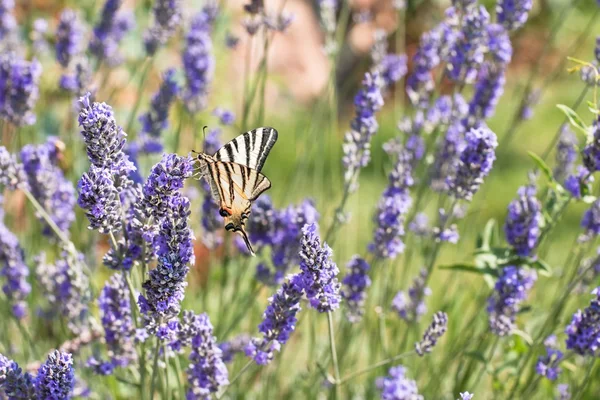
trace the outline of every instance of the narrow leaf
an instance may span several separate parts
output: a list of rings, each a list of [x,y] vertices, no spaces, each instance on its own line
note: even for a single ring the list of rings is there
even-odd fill
[[[538,156],[538,155],[533,152],[529,151],[528,154],[530,157],[538,167],[544,174],[550,182],[554,182],[554,178],[552,172],[552,171],[549,166],[545,163],[545,161]]]
[[[562,104],[558,104],[557,106],[565,115],[569,120],[572,125],[583,133],[587,138],[589,143],[591,136],[586,124],[582,120],[576,112],[567,106]]]
[[[487,267],[478,267],[473,265],[465,264],[455,264],[448,266],[443,266],[439,267],[440,269],[457,271],[466,272],[477,273],[477,274],[497,276],[498,272],[494,269]]]

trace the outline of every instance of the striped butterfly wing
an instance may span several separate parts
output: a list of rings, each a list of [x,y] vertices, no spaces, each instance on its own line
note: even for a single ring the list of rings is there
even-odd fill
[[[245,201],[249,203],[255,200],[258,196],[271,187],[271,183],[267,177],[258,171],[249,168],[243,165],[231,162],[222,162],[216,161],[208,165],[210,170],[211,180],[211,187],[224,206],[231,207],[235,205],[239,205],[240,201]]]
[[[260,172],[271,149],[277,140],[278,134],[274,128],[268,127],[260,127],[244,133],[226,144],[215,153],[214,157],[217,161],[237,163]]]

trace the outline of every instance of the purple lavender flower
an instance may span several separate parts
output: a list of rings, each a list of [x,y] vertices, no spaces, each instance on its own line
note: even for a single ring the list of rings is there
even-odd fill
[[[373,253],[377,258],[387,258],[394,259],[396,256],[404,251],[404,244],[402,238],[405,232],[404,227],[405,217],[412,203],[409,190],[414,183],[411,173],[411,166],[412,156],[408,151],[404,150],[399,153],[395,166],[388,178],[389,184],[383,193],[378,205],[378,210],[375,217],[376,228],[374,234],[373,242],[369,245],[369,251]]]
[[[13,363],[13,361],[7,358],[7,357],[0,353],[0,387],[1,389],[6,380],[6,375],[8,370],[11,366]]]
[[[337,278],[339,271],[336,264],[332,260],[332,250],[325,242],[321,247],[321,240],[318,233],[318,228],[315,222],[304,226],[302,230],[303,234],[301,249],[299,254],[301,259],[300,268],[302,272],[300,277],[304,290],[309,301],[310,306],[320,312],[329,312],[338,308],[341,300],[340,293],[340,285]]]
[[[461,83],[471,83],[474,79],[477,72],[477,68],[483,61],[487,45],[486,41],[487,37],[486,27],[489,25],[490,16],[484,6],[477,6],[469,7],[467,12],[462,16],[462,28],[458,33],[458,37],[449,53],[446,71],[448,77],[454,81]]]
[[[487,119],[494,115],[499,99],[503,95],[505,80],[505,68],[497,67],[489,63],[484,63],[479,71],[474,94],[469,104],[469,117],[473,122]]]
[[[119,14],[118,10],[122,4],[122,0],[106,0],[103,8],[101,17],[93,31],[94,35],[89,45],[89,49],[100,61],[105,61],[111,66],[115,66],[119,64],[123,61],[123,56],[118,49],[119,43],[127,32],[132,29],[135,22],[131,14]]]
[[[231,111],[230,110],[219,107],[218,107],[213,110],[212,115],[217,116],[215,117],[219,118],[221,124],[227,126],[233,125],[235,122],[235,114]]]
[[[71,354],[62,352],[54,349],[48,356],[47,360],[43,363],[38,372],[34,382],[36,395],[37,399],[67,399],[71,398],[73,389],[75,384],[75,378],[73,364],[73,360]]]
[[[110,170],[92,165],[88,173],[83,175],[78,184],[78,189],[79,193],[78,204],[84,211],[90,223],[89,229],[97,229],[102,233],[106,234],[120,230],[122,226],[122,213],[119,193],[115,187]]]
[[[364,313],[364,305],[367,295],[366,291],[371,285],[371,280],[368,274],[370,267],[366,260],[354,255],[347,265],[349,272],[342,281],[342,287],[340,294],[345,301],[346,311],[346,316],[351,323],[356,323],[360,321]]]
[[[258,365],[266,365],[273,359],[275,351],[280,351],[281,345],[285,344],[289,339],[292,332],[294,331],[297,320],[296,315],[301,310],[300,303],[303,293],[301,276],[298,274],[289,277],[269,300],[269,304],[266,309],[263,315],[263,321],[259,324],[258,329],[263,335],[262,339],[257,338],[253,338],[245,350],[246,355],[253,358]]]
[[[238,335],[231,340],[221,343],[217,346],[221,349],[223,362],[228,363],[232,363],[236,354],[244,352],[246,348],[250,342],[251,338],[248,334],[243,333]]]
[[[4,385],[2,386],[2,390],[9,399],[36,399],[36,389],[34,383],[34,377],[29,373],[22,370],[17,363],[13,361],[9,361],[9,364],[6,370]]]
[[[505,28],[499,24],[490,24],[486,26],[488,44],[487,44],[489,51],[493,58],[494,63],[500,68],[504,68],[510,63],[512,56],[512,46],[509,35]]]
[[[113,368],[118,367],[124,367],[136,359],[136,351],[133,343],[134,339],[135,329],[133,321],[130,299],[130,294],[123,274],[119,272],[113,275],[106,283],[98,299],[98,304],[100,311],[101,320],[105,333],[105,339],[111,364]]]
[[[415,381],[410,379],[406,376],[406,368],[400,365],[399,366],[391,367],[387,377],[381,377],[377,379],[376,384],[381,393],[380,400],[424,400],[423,396],[419,395],[417,385]]]
[[[49,313],[59,313],[65,318],[69,329],[74,333],[78,334],[88,329],[88,305],[91,297],[89,280],[83,270],[83,254],[72,254],[67,251],[63,251],[59,259],[53,264],[46,263],[45,254],[36,257],[36,274],[38,281],[49,304]]]
[[[578,310],[573,316],[571,322],[564,331],[567,335],[566,343],[567,349],[572,350],[581,355],[588,355],[595,358],[598,355],[600,346],[600,287],[597,287],[590,293],[596,297],[592,299],[590,305],[584,311]]]
[[[213,8],[205,6],[201,12],[194,16],[189,30],[186,36],[186,46],[182,56],[186,81],[186,86],[182,95],[184,103],[188,111],[192,113],[198,112],[206,107],[208,91],[208,88],[213,78],[215,65],[210,34],[215,16]]]
[[[460,160],[459,156],[465,147],[464,130],[464,126],[459,121],[448,126],[445,136],[438,146],[435,159],[434,160],[431,186],[435,191],[442,192],[447,192],[450,188],[449,181],[455,179],[458,166],[460,165]]]
[[[521,120],[530,120],[533,116],[533,108],[539,103],[541,96],[541,89],[533,89],[526,94],[525,100],[520,109],[519,116]]]
[[[239,37],[229,32],[226,33],[225,42],[225,46],[229,49],[231,50],[236,49],[239,43]]]
[[[499,0],[496,7],[497,19],[507,30],[514,31],[524,25],[528,18],[528,14],[532,7],[532,0]]]
[[[423,356],[426,353],[430,353],[435,346],[437,342],[444,334],[447,331],[448,317],[446,313],[439,311],[434,314],[433,319],[431,323],[426,330],[421,341],[415,344],[415,350],[419,356]]]
[[[600,200],[596,200],[590,207],[583,215],[581,223],[582,228],[585,230],[585,237],[590,238],[596,236],[600,234]]]
[[[461,398],[460,400],[472,400],[474,395],[468,392],[463,392],[458,394],[462,397]]]
[[[571,400],[571,395],[569,391],[569,385],[567,384],[559,384],[558,386],[557,384],[558,397],[556,397],[556,400]]]
[[[576,136],[570,128],[568,124],[563,124],[561,128],[560,136],[556,152],[556,166],[553,171],[555,179],[560,182],[572,173],[578,153],[578,140]]]
[[[600,78],[597,78],[596,72],[599,67],[597,61],[593,60],[591,65],[583,65],[579,71],[581,81],[588,86],[592,87],[596,86],[600,86]]]
[[[379,68],[385,87],[389,88],[396,82],[400,80],[407,72],[407,68],[406,64],[407,60],[405,55],[388,54],[383,57],[380,63]]]
[[[80,97],[86,92],[91,80],[91,74],[90,67],[87,61],[81,58],[76,61],[73,72],[69,73],[65,73],[60,77],[59,86],[63,89],[72,93]]]
[[[84,29],[77,13],[70,9],[64,9],[60,16],[56,34],[56,43],[55,48],[57,61],[65,68],[69,66],[73,58],[81,54],[84,48],[83,39]]]
[[[460,152],[458,164],[456,168],[456,176],[449,176],[447,182],[450,192],[454,197],[470,201],[479,188],[482,183],[484,178],[489,174],[495,159],[495,149],[498,144],[495,134],[485,126],[475,127],[466,132],[465,138],[466,144],[463,150]]]
[[[226,366],[222,359],[222,351],[217,345],[216,339],[213,335],[213,327],[206,313],[194,316],[194,327],[196,331],[193,337],[191,345],[192,350],[189,357],[190,361],[190,365],[187,371],[188,380],[191,386],[187,394],[187,399],[194,400],[208,399],[222,387],[229,384],[228,373]]]
[[[5,54],[0,59],[0,118],[1,118],[17,126],[33,125],[37,119],[33,110],[39,97],[39,89],[38,84],[42,70],[42,66],[37,60],[27,61],[17,58],[9,54]]]
[[[507,220],[504,227],[506,238],[508,242],[519,256],[531,256],[537,246],[541,231],[540,226],[543,220],[541,203],[536,196],[536,190],[535,186],[524,186],[518,189],[518,198],[509,203]]]
[[[4,146],[0,146],[0,185],[6,187],[10,190],[14,190],[21,187],[27,188],[28,185],[26,176],[23,165],[17,161],[16,157],[7,150]]]
[[[506,336],[513,330],[520,303],[526,299],[529,291],[533,286],[537,278],[536,270],[527,270],[514,266],[507,266],[502,269],[501,274],[495,285],[495,292],[488,300],[489,325],[492,332],[499,336]]]
[[[163,81],[158,91],[152,98],[150,110],[139,118],[142,125],[141,139],[143,151],[150,153],[160,153],[163,147],[160,138],[161,134],[168,126],[168,120],[169,108],[175,99],[179,91],[179,87],[175,79],[175,69],[172,68],[165,71],[163,75]]]
[[[5,50],[9,50],[15,45],[17,29],[17,23],[15,18],[13,14],[14,4],[14,0],[0,0],[0,47],[3,51]]]
[[[177,28],[181,23],[182,16],[181,18],[182,9],[180,0],[156,0],[153,7],[154,17],[154,23],[146,32],[144,36],[144,42],[147,54],[149,55],[153,55],[160,45],[164,45],[175,32]]]
[[[600,115],[594,122],[593,126],[594,132],[593,136],[593,140],[585,146],[582,153],[583,163],[590,172],[594,172],[600,170]]]
[[[401,318],[408,322],[418,322],[422,316],[428,311],[425,302],[425,297],[431,295],[431,290],[426,284],[428,274],[426,269],[422,268],[418,276],[414,279],[413,284],[406,293],[403,291],[399,291],[394,298],[392,302],[392,308],[398,315]]]
[[[180,311],[180,303],[183,298],[185,288],[187,284],[185,280],[189,268],[188,264],[193,264],[194,260],[192,241],[193,235],[189,226],[190,202],[176,191],[161,204],[169,211],[169,216],[162,220],[158,233],[154,240],[158,262],[157,267],[149,272],[149,278],[142,285],[146,292],[145,296],[140,294],[138,301],[141,311],[145,318],[147,327],[151,333],[156,333],[158,328],[164,323],[178,315]]]
[[[457,225],[454,223],[448,225],[448,220],[453,216],[457,217],[455,210],[450,210],[453,212],[448,214],[445,209],[441,208],[438,211],[438,226],[433,227],[431,231],[433,239],[436,243],[443,242],[451,243],[452,244],[456,244],[460,238]]]
[[[58,148],[63,144],[56,137],[50,137],[45,144],[37,145],[30,144],[23,147],[20,154],[28,181],[28,185],[32,194],[41,205],[61,231],[67,235],[70,227],[75,219],[74,207],[75,203],[75,190],[70,181],[66,179],[58,164]],[[43,233],[48,236],[54,235],[52,229],[44,223]],[[37,217],[43,220],[41,216]]]
[[[546,378],[554,382],[558,377],[561,371],[561,370],[558,366],[563,357],[563,353],[559,350],[551,347],[546,347],[546,356],[539,357],[535,368],[537,374]]]
[[[572,196],[577,199],[581,199],[582,193],[582,188],[589,188],[589,185],[594,181],[594,177],[592,176],[591,172],[587,170],[584,166],[579,165],[576,170],[576,174],[569,175],[565,180],[564,184],[565,188],[569,191]]]
[[[413,220],[409,224],[409,230],[414,234],[419,237],[426,237],[430,235],[431,229],[429,225],[429,217],[424,213],[420,212],[415,215]]]
[[[13,314],[18,320],[26,317],[27,305],[25,301],[31,290],[31,286],[27,281],[29,270],[25,262],[25,257],[24,252],[16,236],[5,226],[3,222],[0,222],[0,274],[5,280],[2,289],[12,309]]]
[[[115,173],[127,173],[133,169],[133,165],[128,159],[123,150],[126,142],[126,134],[121,127],[117,125],[112,108],[105,103],[91,102],[90,99],[91,95],[89,92],[80,98],[80,110],[78,120],[81,131],[86,147],[86,152],[91,163],[97,167],[109,169]]]
[[[343,148],[344,154],[342,160],[345,169],[344,180],[346,190],[352,192],[356,190],[358,186],[357,180],[359,171],[369,163],[370,159],[370,142],[373,136],[377,132],[378,124],[374,114],[383,107],[383,99],[381,91],[382,84],[380,75],[367,73],[362,83],[362,87],[359,91],[354,100],[354,104],[356,109],[356,115],[351,124],[351,130],[345,134]]]

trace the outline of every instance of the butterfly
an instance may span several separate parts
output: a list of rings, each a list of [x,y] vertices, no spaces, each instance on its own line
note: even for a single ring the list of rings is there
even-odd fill
[[[224,219],[225,229],[239,234],[243,239],[250,253],[255,255],[245,229],[245,223],[251,213],[251,203],[272,186],[267,177],[260,172],[270,151],[278,137],[277,131],[270,127],[260,127],[244,133],[229,142],[222,147],[212,156],[205,153],[197,153],[198,167],[200,178],[205,178],[210,184],[212,195],[219,204],[219,213]]]

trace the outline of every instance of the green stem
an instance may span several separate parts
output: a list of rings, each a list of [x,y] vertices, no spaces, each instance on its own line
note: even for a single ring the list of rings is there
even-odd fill
[[[35,359],[40,359],[40,356],[36,348],[35,343],[32,338],[30,334],[25,327],[20,319],[16,318],[13,314],[14,319],[19,330],[27,342]]]
[[[156,388],[156,381],[158,374],[158,363],[160,352],[160,342],[159,338],[156,338],[155,354],[154,355],[153,368],[151,380],[150,391],[150,400],[154,399],[154,396]]]
[[[354,372],[349,374],[342,378],[337,382],[337,385],[340,386],[352,379],[359,376],[372,371],[378,368],[392,363],[399,360],[415,354],[414,350],[408,352],[386,359],[385,359],[365,368]]]
[[[169,382],[169,371],[168,367],[169,365],[167,352],[166,345],[163,348],[165,367],[165,381],[166,383],[164,389],[164,393],[165,399],[169,399],[170,397]]]
[[[136,100],[133,108],[129,115],[128,121],[127,123],[125,132],[130,133],[133,127],[134,121],[141,103],[142,93],[145,87],[144,84],[146,80],[152,65],[153,58],[149,58],[145,61],[146,63],[138,86],[138,90],[136,96]]]
[[[60,240],[67,246],[68,250],[74,250],[74,245],[60,228],[56,224],[48,214],[31,193],[28,189],[21,189],[25,195],[33,205],[36,210],[39,214],[46,222],[55,233]]]
[[[596,364],[596,360],[597,359],[593,358],[589,361],[589,366],[587,370],[586,374],[580,386],[577,390],[577,393],[573,400],[577,400],[581,399],[585,392],[591,380],[592,373],[595,368]]]
[[[339,367],[336,349],[335,342],[335,334],[333,320],[333,316],[331,311],[328,311],[327,314],[328,321],[329,341],[330,349],[334,371],[334,375],[336,383],[340,381],[340,376]],[[336,384],[336,392],[338,391]]]
[[[231,380],[227,386],[223,389],[221,393],[217,394],[216,397],[217,399],[221,399],[232,385],[253,365],[254,361],[252,359],[247,362],[237,374]]]
[[[183,385],[181,378],[182,378],[182,371],[179,358],[177,355],[174,358],[174,362],[176,374],[178,393],[179,398],[183,398],[185,393]]]

